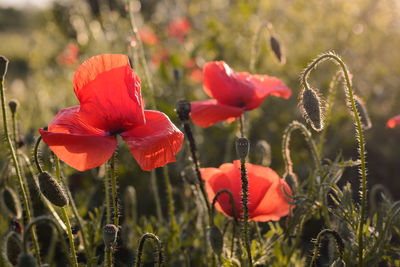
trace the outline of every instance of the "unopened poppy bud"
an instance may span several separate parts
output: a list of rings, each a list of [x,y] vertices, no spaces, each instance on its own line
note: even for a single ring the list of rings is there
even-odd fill
[[[249,141],[248,139],[244,137],[241,137],[236,140],[236,150],[237,154],[241,160],[244,160],[247,156],[249,152]]]
[[[8,104],[12,114],[15,114],[18,106],[19,104],[17,100],[13,99],[11,100],[10,100]]]
[[[35,258],[32,254],[24,253],[22,253],[18,258],[18,263],[17,267],[36,267],[38,266]]]
[[[180,120],[183,122],[187,121],[189,119],[189,115],[191,111],[191,106],[189,101],[185,100],[179,100],[176,105],[176,111]]]
[[[17,194],[11,189],[13,188],[5,187],[1,192],[1,203],[4,208],[3,209],[8,213],[10,217],[18,219],[22,216],[22,210],[20,201]]]
[[[7,259],[14,265],[16,265],[18,261],[18,256],[22,251],[22,242],[20,237],[17,233],[12,231],[7,234],[6,238],[6,242],[5,246]]]
[[[298,177],[295,173],[291,172],[287,172],[289,173],[285,173],[283,176],[284,179],[290,187],[291,188],[296,188],[298,185]]]
[[[263,140],[259,140],[256,145],[256,149],[259,155],[259,160],[260,164],[264,166],[269,167],[271,163],[271,148],[267,141]]]
[[[271,35],[270,40],[270,45],[271,49],[278,60],[280,64],[284,64],[285,62],[285,58],[283,53],[283,49],[278,39],[273,35]]]
[[[56,180],[47,172],[43,172],[38,175],[39,184],[41,193],[53,204],[57,206],[62,207],[68,204],[68,199],[62,188]]]
[[[173,73],[175,81],[175,82],[179,82],[181,78],[181,71],[180,73],[179,69],[175,68],[173,69]]]
[[[106,249],[111,249],[111,247],[116,241],[118,230],[118,229],[115,225],[111,224],[108,224],[103,227],[103,239]]]
[[[223,245],[223,237],[221,232],[217,226],[213,226],[207,229],[207,236],[211,247],[213,251],[216,255],[220,255],[222,253]]]
[[[195,185],[199,183],[199,181],[196,175],[195,170],[192,166],[188,166],[183,169],[185,170],[182,170],[181,174],[183,178],[188,184]]]
[[[354,100],[357,111],[359,115],[361,124],[365,130],[371,128],[372,126],[371,121],[369,116],[365,105],[363,101],[356,95],[354,95]]]
[[[0,81],[2,81],[3,80],[5,75],[7,71],[8,65],[9,60],[5,57],[0,55]]]
[[[321,115],[321,104],[320,99],[316,92],[314,90],[310,89],[304,89],[302,93],[301,102],[302,107],[303,111],[303,114],[309,122],[314,130],[319,131],[321,131],[323,127],[323,121]]]

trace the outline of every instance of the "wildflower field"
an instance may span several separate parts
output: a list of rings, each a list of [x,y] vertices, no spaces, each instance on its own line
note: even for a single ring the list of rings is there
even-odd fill
[[[284,0],[280,1],[220,0],[65,0],[52,2],[40,8],[30,6],[8,7],[0,2],[0,92],[1,110],[0,175],[0,267],[62,266],[248,266],[400,266],[400,151],[397,147],[400,143],[400,52],[400,3],[395,0]]]

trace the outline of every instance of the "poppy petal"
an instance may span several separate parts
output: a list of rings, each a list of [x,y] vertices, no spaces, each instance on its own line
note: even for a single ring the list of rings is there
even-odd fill
[[[81,117],[93,126],[109,132],[122,131],[144,123],[144,117],[141,99],[140,84],[140,80],[130,67],[128,57],[123,55],[106,54],[93,57],[84,62],[75,73],[73,81],[75,93],[81,105],[80,109]]]
[[[105,136],[105,132],[88,125],[85,122],[79,115],[79,107],[76,106],[61,110],[50,124],[47,131],[40,129],[39,130],[43,140],[60,159],[70,166],[80,171],[82,171],[102,165],[104,163],[111,157],[115,150],[117,143],[116,137],[110,136]]]
[[[396,125],[400,125],[400,115],[397,115],[397,116],[390,118],[387,123],[386,126],[390,128],[394,128]]]
[[[130,148],[130,151],[137,161],[142,169],[148,171],[158,167],[164,166],[167,163],[176,161],[175,155],[180,149],[182,145],[184,137],[177,127],[173,124],[165,114],[161,112],[150,110],[145,111],[146,124],[135,127],[128,131],[121,133],[122,138],[127,142]]]
[[[218,122],[227,120],[230,122],[237,118],[243,113],[244,109],[236,107],[224,105],[219,103],[213,99],[202,101],[197,101],[191,102],[191,118],[194,123],[202,127],[208,127]]]
[[[219,169],[213,168],[202,168],[201,171],[202,178],[206,181],[206,189],[208,197],[210,202],[212,202],[217,192],[223,189],[230,190],[234,198],[235,206],[237,213],[240,219],[242,213],[241,196],[241,186],[240,173],[236,167],[231,163],[226,163],[221,165]],[[229,217],[233,217],[233,209],[231,204],[229,195],[224,193],[218,197],[218,200],[215,204],[215,208],[220,212]]]
[[[273,95],[277,97],[281,97],[287,100],[291,95],[291,90],[280,80],[278,78],[266,75],[257,75],[259,74],[252,75],[246,72],[238,73],[238,77],[248,80],[252,82],[256,85],[255,88],[255,92],[252,98],[247,101],[245,106],[246,110],[250,110],[258,107],[262,102],[268,95]]]

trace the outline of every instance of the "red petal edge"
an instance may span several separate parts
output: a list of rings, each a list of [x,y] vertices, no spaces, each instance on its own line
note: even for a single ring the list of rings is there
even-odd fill
[[[208,127],[220,121],[224,121],[226,120],[230,122],[237,118],[245,111],[241,108],[219,104],[216,100],[212,99],[211,100],[197,101],[191,102],[191,118],[194,123],[202,127]]]
[[[400,115],[397,115],[397,116],[390,118],[387,123],[386,126],[390,128],[394,128],[396,125],[400,125]]]
[[[174,124],[169,119],[164,113],[157,111],[145,110],[145,114],[146,124],[132,128],[132,129],[121,134],[122,138],[128,143],[131,153],[135,158],[140,166],[143,170],[149,171],[157,167],[163,166],[170,162],[175,162],[175,155],[180,149],[183,142],[184,136]]]

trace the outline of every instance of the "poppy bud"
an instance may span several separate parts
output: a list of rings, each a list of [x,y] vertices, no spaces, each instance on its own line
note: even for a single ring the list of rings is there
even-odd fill
[[[321,131],[323,127],[323,121],[321,115],[321,106],[320,99],[316,92],[314,90],[310,89],[304,89],[302,93],[301,101],[301,105],[303,109],[303,114],[309,122],[314,130],[319,131]]]
[[[211,227],[207,229],[207,236],[210,244],[213,251],[216,255],[220,255],[222,253],[223,245],[223,237],[221,232],[218,227],[214,225],[214,226]]]
[[[18,258],[18,263],[17,267],[37,267],[37,263],[35,257],[31,254],[26,253],[22,253]]]
[[[18,106],[19,104],[17,100],[13,99],[11,100],[10,100],[8,104],[12,114],[15,114]]]
[[[296,188],[298,185],[298,178],[296,174],[292,172],[288,172],[283,175],[283,177],[285,181],[286,182],[287,182],[291,189],[292,188]]]
[[[196,175],[194,168],[192,166],[188,166],[183,169],[185,170],[182,170],[181,174],[183,178],[188,184],[195,185],[199,183],[199,181]]]
[[[285,62],[285,58],[283,52],[283,48],[282,48],[280,43],[278,39],[273,35],[271,35],[270,40],[270,45],[271,49],[275,55],[278,60],[280,64],[284,64]]]
[[[22,210],[20,201],[17,194],[11,189],[13,188],[5,187],[1,192],[1,199],[2,207],[3,205],[5,211],[7,211],[10,217],[16,218],[20,218],[22,214]]]
[[[247,156],[249,152],[249,141],[248,139],[244,137],[241,137],[236,140],[236,150],[237,154],[241,160],[244,160]]]
[[[175,68],[173,69],[173,73],[175,81],[175,82],[179,82],[181,78],[181,71],[180,73],[179,69]]]
[[[256,148],[257,151],[259,155],[260,153],[260,161],[259,159],[260,164],[267,167],[270,166],[271,162],[271,148],[267,141],[263,140],[257,141]]]
[[[9,60],[5,57],[0,55],[0,80],[1,82],[4,78],[7,71],[8,64]]]
[[[106,249],[111,249],[111,247],[116,241],[118,230],[118,228],[114,225],[112,224],[108,224],[103,227],[103,239]]]
[[[39,184],[41,193],[53,204],[57,206],[62,207],[68,204],[68,198],[59,184],[48,172],[43,172],[38,175]]]
[[[14,265],[16,265],[18,260],[18,256],[22,251],[22,242],[20,236],[15,232],[9,232],[6,237],[6,242],[5,246],[7,259]]]
[[[191,107],[190,102],[189,102],[186,100],[179,100],[176,105],[176,111],[180,120],[183,122],[187,121],[189,119],[189,115],[191,111]]]
[[[357,95],[354,95],[354,99],[356,108],[359,115],[361,124],[365,130],[371,128],[372,126],[371,121],[364,103]]]

